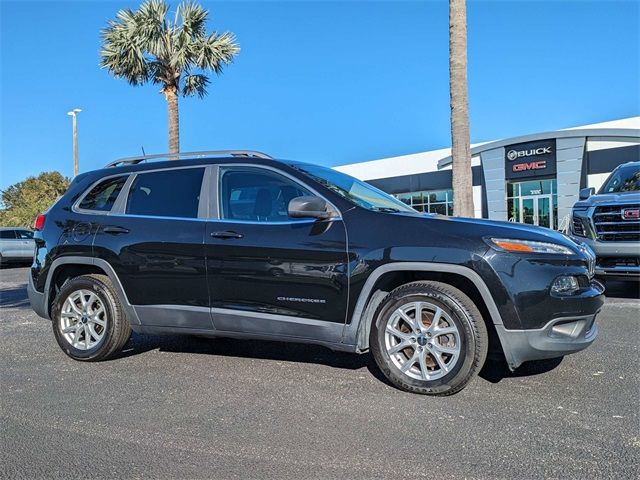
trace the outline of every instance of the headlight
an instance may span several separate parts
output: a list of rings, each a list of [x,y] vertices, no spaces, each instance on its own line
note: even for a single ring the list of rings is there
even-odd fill
[[[499,250],[520,253],[536,253],[555,254],[572,255],[575,253],[570,249],[561,245],[553,243],[523,240],[513,239],[491,238],[490,243]]]
[[[557,278],[553,283],[551,287],[552,293],[560,295],[569,295],[573,294],[579,290],[580,288],[578,280],[575,276],[568,275],[564,275]]]

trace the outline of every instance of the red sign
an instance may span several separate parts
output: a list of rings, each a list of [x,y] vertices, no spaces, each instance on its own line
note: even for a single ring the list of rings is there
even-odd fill
[[[520,163],[512,165],[512,171],[517,172],[531,170],[546,169],[546,160],[541,161],[537,161],[524,163]]]
[[[623,218],[626,219],[640,219],[640,209],[623,209],[622,214]]]

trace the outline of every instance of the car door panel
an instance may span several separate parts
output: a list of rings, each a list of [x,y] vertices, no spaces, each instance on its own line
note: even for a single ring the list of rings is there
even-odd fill
[[[285,207],[290,199],[307,191],[289,178],[270,172],[263,181],[270,184],[261,185],[259,175],[235,190],[219,179],[217,189],[226,200],[219,204],[220,218],[208,222],[205,236],[209,292],[215,329],[228,331],[317,337],[321,330],[323,337],[339,337],[340,327],[344,325],[348,300],[348,264],[346,232],[342,220],[293,219],[288,217]],[[248,167],[237,166],[229,169],[241,170]],[[224,178],[225,171],[221,171],[219,177]],[[277,179],[266,178],[273,174]]]

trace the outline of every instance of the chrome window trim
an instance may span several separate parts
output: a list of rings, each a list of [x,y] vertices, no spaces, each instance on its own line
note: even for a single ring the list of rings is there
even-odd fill
[[[191,221],[206,221],[228,223],[266,225],[290,225],[320,222],[342,221],[342,213],[336,206],[323,195],[303,181],[280,169],[269,166],[250,163],[227,163],[223,164],[208,164],[168,167],[146,170],[139,172],[124,172],[102,177],[91,184],[77,201],[71,206],[74,213],[122,217]],[[260,221],[224,219],[220,218],[220,202],[218,193],[221,167],[246,167],[267,170],[283,176],[326,201],[329,206],[337,212],[337,216],[322,220],[312,218],[286,221]],[[183,217],[142,215],[125,213],[131,187],[137,176],[161,171],[200,168],[204,170],[198,209],[198,217]],[[77,207],[87,194],[99,183],[108,179],[127,175],[128,177],[110,211],[102,211],[81,209]],[[208,191],[206,185],[208,181]]]
[[[280,169],[269,166],[250,163],[231,163],[229,164],[217,164],[218,168],[216,178],[216,194],[215,198],[217,218],[212,218],[209,220],[230,223],[238,223],[264,225],[277,225],[296,224],[313,223],[319,221],[323,222],[330,221],[342,221],[342,213],[334,204],[316,190],[299,179]],[[234,168],[237,167],[252,168],[266,170],[282,176],[288,179],[322,199],[338,214],[323,220],[310,218],[304,219],[273,222],[274,221],[263,221],[241,220],[227,219],[221,218],[221,207],[220,209],[221,200],[218,192],[221,179],[220,170],[223,168]]]

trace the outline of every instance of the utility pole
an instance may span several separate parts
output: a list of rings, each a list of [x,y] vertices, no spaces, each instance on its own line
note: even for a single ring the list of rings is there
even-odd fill
[[[72,123],[73,145],[73,150],[74,172],[74,177],[78,175],[79,171],[78,158],[78,150],[77,127],[77,114],[83,110],[76,108],[71,111],[67,112],[67,116],[68,115],[72,117]]]

